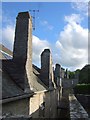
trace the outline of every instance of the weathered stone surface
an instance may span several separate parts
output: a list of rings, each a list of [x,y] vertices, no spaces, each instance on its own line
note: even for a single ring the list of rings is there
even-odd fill
[[[65,69],[63,68],[61,68],[61,78],[64,78],[65,76]]]
[[[52,65],[52,58],[51,53],[49,49],[46,49],[42,52],[41,57],[41,78],[44,83],[49,87],[53,87],[54,85],[54,77]]]
[[[55,71],[55,80],[56,86],[60,86],[60,82],[61,72],[61,66],[58,64],[56,64]]]
[[[5,103],[2,105],[2,109],[3,117],[5,116],[8,117],[12,116],[16,116],[20,115],[18,116],[22,115],[26,116],[24,115],[29,115],[29,108],[30,110],[29,105],[29,98],[24,99],[18,100],[13,102],[12,100],[12,102],[8,102],[8,103],[9,104]]]
[[[55,90],[51,91],[47,91],[37,92],[30,100],[30,106],[31,110],[30,108],[30,114],[32,117],[33,118],[40,118],[38,119],[43,118],[45,118],[43,119],[48,118],[48,119],[51,118],[57,118],[57,95],[56,97],[57,91]]]
[[[82,118],[86,119],[89,119],[89,117],[87,113],[80,103],[78,101],[74,95],[72,93],[70,96],[69,94],[70,107],[70,116],[71,120],[76,119],[80,119],[78,118],[84,119]]]
[[[15,36],[14,48],[13,53],[13,59],[16,64],[18,64],[18,66],[23,66],[25,70],[24,75],[25,73],[24,77],[25,75],[25,82],[24,80],[25,86],[24,85],[25,91],[27,91],[29,87],[30,90],[30,81],[32,78],[32,24],[31,15],[30,17],[29,12],[22,12],[18,14],[16,23]]]

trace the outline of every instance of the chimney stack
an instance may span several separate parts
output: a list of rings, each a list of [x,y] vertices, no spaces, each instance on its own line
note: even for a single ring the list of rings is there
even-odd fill
[[[52,58],[51,54],[50,49],[44,49],[44,50],[41,55],[41,78],[44,83],[50,88],[50,87],[54,87],[54,78],[53,71],[52,62]]]
[[[61,74],[61,66],[58,64],[56,64],[55,71],[55,82],[57,86],[60,86],[60,82]]]
[[[22,68],[25,72],[25,90],[29,88],[30,90],[30,81],[32,78],[31,79],[32,73],[32,20],[30,15],[29,12],[22,12],[18,13],[18,15],[16,19],[17,19],[16,22],[15,37],[14,45],[13,54],[13,60],[18,66],[18,67]]]

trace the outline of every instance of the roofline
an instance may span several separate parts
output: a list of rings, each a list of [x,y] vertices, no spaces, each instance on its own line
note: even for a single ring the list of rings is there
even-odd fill
[[[0,50],[4,51],[4,52],[9,54],[9,55],[13,56],[13,52],[8,48],[2,44],[0,44]]]
[[[4,104],[5,103],[14,101],[26,98],[31,97],[36,93],[33,92],[31,93],[25,94],[13,97],[0,100],[0,104]]]
[[[25,94],[13,97],[0,100],[0,104],[2,104],[14,101],[19,100],[26,98],[33,97],[33,95],[40,93],[51,92],[49,91],[57,90],[55,88],[51,90],[48,89],[48,90],[39,91]]]

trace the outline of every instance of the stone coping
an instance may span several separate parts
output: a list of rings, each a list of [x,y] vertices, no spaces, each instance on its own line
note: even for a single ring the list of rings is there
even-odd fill
[[[76,119],[83,118],[81,119],[85,118],[83,119],[89,119],[88,113],[87,113],[83,107],[79,102],[75,96],[73,95],[75,94],[69,94],[69,98],[70,112],[70,116],[71,120]]]

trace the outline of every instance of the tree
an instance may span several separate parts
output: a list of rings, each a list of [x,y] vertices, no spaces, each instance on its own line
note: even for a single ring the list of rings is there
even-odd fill
[[[90,65],[89,64],[85,66],[80,70],[79,79],[79,83],[81,84],[82,83],[86,83],[86,84],[90,83]]]
[[[69,71],[69,78],[71,79],[75,78],[75,72],[73,72]]]

